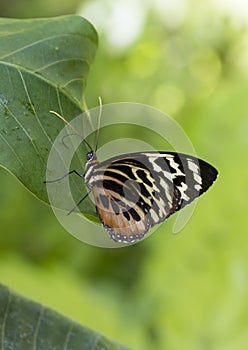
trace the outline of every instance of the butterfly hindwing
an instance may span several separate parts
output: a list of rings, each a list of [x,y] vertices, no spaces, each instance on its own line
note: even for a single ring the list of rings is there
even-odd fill
[[[150,228],[156,224],[164,220],[172,214],[191,202],[209,188],[218,175],[216,169],[206,162],[194,157],[183,154],[168,152],[141,152],[128,154],[112,158],[94,166],[91,180],[92,190],[95,200],[98,215],[104,227],[109,231],[111,238],[117,241],[130,242],[141,239]]]
[[[96,174],[94,185],[92,189],[96,204],[96,209],[103,226],[107,229],[114,240],[124,241],[128,242],[141,239],[150,227],[150,216],[149,211],[151,207],[151,194],[141,182],[136,173],[141,169],[134,165],[133,161],[129,162],[122,161],[117,160],[108,164],[107,167],[99,165]],[[152,185],[150,189],[152,192]],[[147,176],[149,175],[147,171]]]

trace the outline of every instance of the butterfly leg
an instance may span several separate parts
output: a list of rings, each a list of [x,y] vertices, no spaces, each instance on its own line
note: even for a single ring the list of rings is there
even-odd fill
[[[57,179],[45,181],[42,183],[53,183],[59,181],[63,179],[71,174],[75,174],[80,177],[83,178],[85,177],[83,176],[85,175],[81,174],[75,170],[71,170],[71,171],[67,173],[61,177]]]
[[[61,177],[57,179],[52,180],[44,181],[44,183],[53,183],[59,181],[63,179],[71,174],[75,174],[80,177],[84,179],[84,175],[82,174],[81,174],[75,170],[71,170],[71,171],[67,173]],[[67,215],[69,215],[84,201],[90,193],[92,191],[89,191],[86,195],[79,200],[75,205],[68,213]]]
[[[91,191],[91,190],[87,193],[86,194],[86,195],[79,200],[75,205],[67,214],[68,215],[70,215],[83,201],[87,198]]]

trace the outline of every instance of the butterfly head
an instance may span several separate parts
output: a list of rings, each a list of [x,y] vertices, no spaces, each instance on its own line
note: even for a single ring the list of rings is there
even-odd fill
[[[95,166],[94,165],[99,163],[98,159],[97,158],[96,152],[92,150],[88,152],[86,156],[86,168],[89,167]]]
[[[95,152],[93,152],[92,150],[88,152],[86,157],[87,161],[88,162],[92,161],[95,157],[96,159],[96,155]]]

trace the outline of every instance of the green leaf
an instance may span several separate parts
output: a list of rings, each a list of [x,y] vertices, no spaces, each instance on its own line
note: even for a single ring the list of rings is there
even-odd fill
[[[94,58],[97,47],[97,34],[91,23],[79,16],[72,15],[53,18],[21,20],[9,19],[0,19],[0,77],[1,81],[0,90],[0,165],[12,173],[33,193],[43,201],[48,202],[46,187],[43,182],[46,177],[46,168],[48,155],[54,140],[59,132],[64,127],[64,123],[49,112],[51,110],[56,111],[70,120],[82,112],[85,105],[83,95],[90,66]]]
[[[128,348],[109,340],[102,335],[86,328],[73,321],[62,316],[56,312],[30,300],[22,297],[0,284],[0,343],[1,349],[29,350],[58,350],[62,349],[73,350],[128,350]]]

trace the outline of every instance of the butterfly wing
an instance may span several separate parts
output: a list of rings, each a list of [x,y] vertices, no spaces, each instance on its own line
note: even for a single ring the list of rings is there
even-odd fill
[[[92,191],[95,199],[97,212],[100,219],[103,225],[109,232],[112,239],[123,242],[132,242],[141,239],[150,228],[159,222],[163,221],[171,215],[191,202],[209,188],[217,177],[217,170],[212,166],[204,161],[194,157],[183,154],[171,152],[141,152],[128,154],[112,158],[97,165],[94,170]]]

